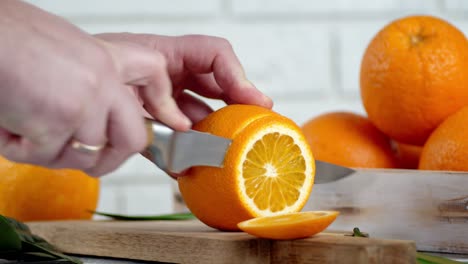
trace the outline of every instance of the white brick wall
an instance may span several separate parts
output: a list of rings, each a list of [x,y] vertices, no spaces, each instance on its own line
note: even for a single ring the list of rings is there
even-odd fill
[[[447,19],[468,34],[468,1],[460,0],[334,0],[320,1],[298,0],[202,0],[198,1],[184,0],[165,1],[161,0],[102,0],[98,1],[86,0],[79,1],[63,0],[28,0],[34,4],[65,17],[90,33],[105,32],[142,32],[173,35],[194,33],[221,36],[231,41],[251,80],[275,101],[275,110],[291,118],[300,124],[319,113],[335,110],[346,110],[365,113],[359,101],[359,71],[361,57],[369,41],[382,26],[394,19],[409,14],[432,14]],[[102,189],[99,210],[119,213],[144,214],[166,213],[172,211],[172,190],[174,182],[152,164],[140,156],[134,156],[115,172],[102,178]],[[208,100],[215,109],[221,107],[222,103]]]
[[[139,0],[135,1],[125,0],[109,0],[89,1],[91,0],[80,1],[64,0],[66,1],[46,0],[29,0],[28,2],[32,3],[44,9],[57,14],[68,17],[79,17],[83,18],[90,17],[110,17],[114,16],[118,17],[141,16],[172,16],[176,17],[193,16],[202,16],[215,15],[220,11],[222,2],[217,0],[207,0],[199,1],[195,4],[190,0],[173,0],[169,1],[163,0]]]
[[[297,0],[283,1],[285,0],[269,0],[239,1],[232,0],[232,6],[235,14],[245,15],[272,14],[270,15],[287,14],[293,16],[297,14],[324,15],[322,14],[335,15],[339,15],[344,14],[353,16],[357,14],[364,14],[367,16],[374,16],[379,14],[398,13],[408,13],[416,11],[434,11],[437,7],[437,1],[425,0],[410,1],[400,0],[381,0],[377,1],[365,0],[335,0],[319,1]]]

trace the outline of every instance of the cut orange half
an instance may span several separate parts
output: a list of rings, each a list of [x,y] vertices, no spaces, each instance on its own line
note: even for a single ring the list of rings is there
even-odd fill
[[[212,227],[223,230],[238,230],[237,224],[242,221],[256,217],[275,215],[300,211],[308,199],[313,185],[315,170],[315,163],[310,149],[300,128],[291,120],[279,114],[267,109],[250,105],[229,105],[213,113],[195,125],[194,129],[224,137],[231,138],[232,142],[226,154],[223,168],[201,166],[191,168],[186,176],[178,178],[179,188],[187,206],[199,220]]]
[[[314,235],[323,231],[335,220],[339,213],[336,211],[310,211],[308,212],[301,212],[255,218],[241,222],[237,225],[240,229],[252,235],[262,238],[283,240],[305,238]]]

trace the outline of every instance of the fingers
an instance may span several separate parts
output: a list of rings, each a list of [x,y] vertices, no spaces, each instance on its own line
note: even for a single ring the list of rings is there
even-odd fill
[[[208,73],[204,74],[191,74],[187,76],[181,85],[184,89],[190,90],[202,96],[213,99],[218,99],[222,98],[223,91],[217,83],[214,77],[213,73]]]
[[[95,176],[101,176],[116,169],[127,159],[133,154],[142,151],[145,147],[147,143],[147,137],[144,122],[138,107],[139,106],[136,98],[132,97],[130,91],[121,85],[120,90],[123,92],[116,96],[111,106],[107,122],[107,135],[108,139],[106,147],[101,151],[95,167],[85,169],[84,171],[89,174]]]
[[[191,124],[190,120],[188,119],[178,107],[172,95],[171,83],[167,74],[161,67],[158,71],[153,72],[146,86],[141,88],[142,89],[140,93],[144,102],[144,108],[155,118],[173,128],[177,130],[186,130],[190,128]]]
[[[180,37],[177,43],[181,47],[177,50],[182,58],[185,67],[190,71],[194,73],[208,73],[212,72],[217,83],[223,92],[223,95],[227,101],[234,103],[254,104],[270,108],[272,107],[272,100],[258,90],[251,82],[247,80],[243,69],[229,42],[224,39],[204,36],[190,35]]]
[[[177,130],[187,130],[191,125],[190,121],[178,107],[173,97],[172,92],[171,80],[168,75],[166,61],[164,56],[158,52],[125,42],[115,42],[111,49],[112,54],[115,59],[118,69],[121,74],[124,83],[139,87],[139,94],[143,102],[143,106],[147,112],[157,119],[169,126]]]
[[[93,108],[83,120],[76,131],[71,136],[62,149],[62,151],[59,155],[49,166],[55,168],[72,168],[74,167],[86,170],[86,169],[95,167],[99,159],[100,155],[100,151],[93,152],[82,150],[81,151],[79,145],[83,144],[89,146],[101,146],[107,143],[106,131],[107,119],[107,113],[104,106],[100,105],[92,105]],[[76,143],[79,146],[75,147]]]
[[[179,108],[184,112],[186,116],[188,116],[193,123],[197,123],[198,122],[204,118],[213,111],[209,105],[205,103],[201,100],[191,95],[186,92],[184,92],[179,96],[178,101]]]

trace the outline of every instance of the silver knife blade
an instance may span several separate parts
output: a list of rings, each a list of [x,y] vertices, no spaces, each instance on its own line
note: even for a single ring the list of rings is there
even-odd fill
[[[229,139],[202,132],[191,130],[185,132],[175,131],[164,125],[153,120],[145,119],[148,135],[148,144],[146,149],[141,154],[157,165],[161,169],[170,173],[179,173],[193,166],[207,166],[222,167],[226,151],[229,147],[232,141]],[[353,169],[318,160],[315,160],[316,164],[315,183],[320,184],[336,181],[350,175],[356,171]]]
[[[331,182],[336,181],[349,176],[355,172],[356,172],[354,169],[342,166],[337,165],[330,163],[318,160],[316,160],[315,163],[316,167],[315,178],[314,183],[319,184],[327,183]]]
[[[230,139],[225,138],[193,130],[183,132],[179,131],[175,131],[168,127],[152,120],[147,119],[146,123],[148,134],[148,146],[141,154],[157,165],[161,169],[167,172],[174,173],[179,173],[193,166],[207,166],[222,167],[225,154],[231,143]]]

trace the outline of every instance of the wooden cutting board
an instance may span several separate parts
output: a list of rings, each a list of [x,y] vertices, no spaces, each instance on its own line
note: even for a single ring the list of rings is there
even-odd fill
[[[281,241],[259,239],[242,232],[223,232],[210,228],[196,220],[180,221],[78,221],[32,222],[28,223],[33,233],[40,235],[63,251],[69,253],[97,256],[122,258],[177,263],[240,263],[244,264],[253,263],[414,263],[416,251],[414,242],[401,240],[388,240],[373,238],[364,238],[347,236],[342,233],[328,233],[324,232],[312,237],[305,239]]]

